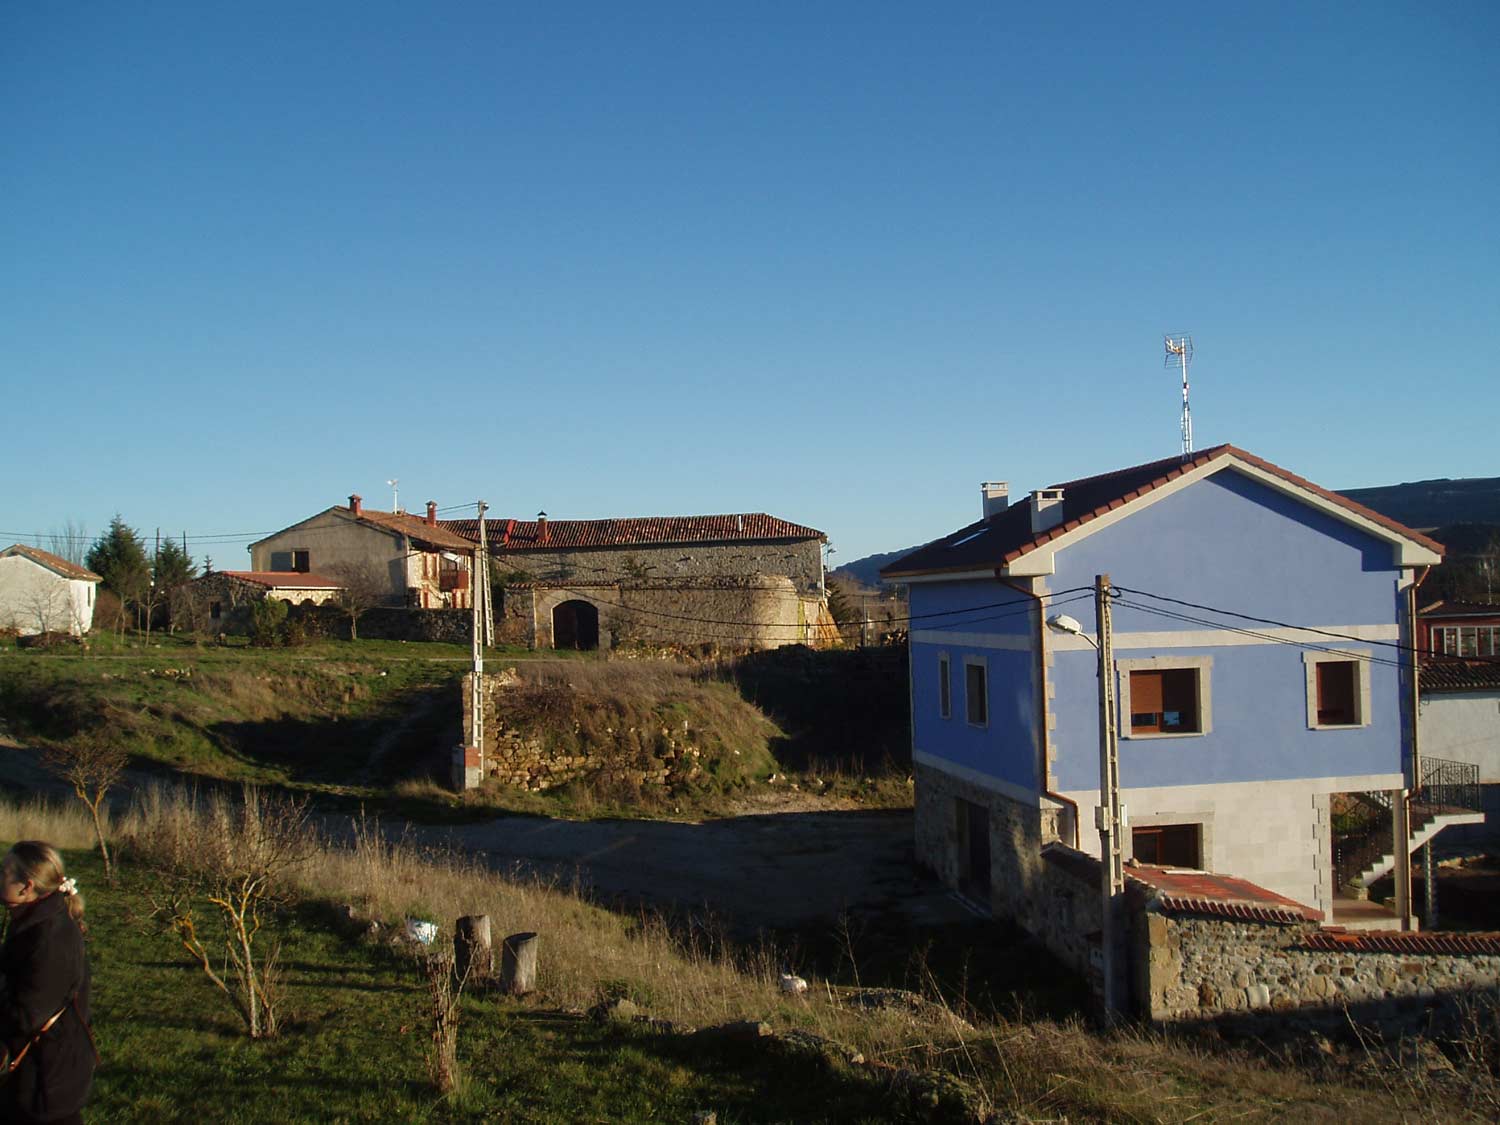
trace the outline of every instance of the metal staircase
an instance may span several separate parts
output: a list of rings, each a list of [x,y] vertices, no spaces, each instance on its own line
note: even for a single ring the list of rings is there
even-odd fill
[[[1334,850],[1336,885],[1345,896],[1358,899],[1368,898],[1369,885],[1394,869],[1397,860],[1393,837],[1391,800],[1388,791],[1350,793],[1356,806],[1351,815],[1352,823],[1336,836]],[[1483,823],[1478,765],[1423,757],[1422,786],[1414,793],[1410,808],[1410,835],[1407,848],[1408,856],[1451,825]]]

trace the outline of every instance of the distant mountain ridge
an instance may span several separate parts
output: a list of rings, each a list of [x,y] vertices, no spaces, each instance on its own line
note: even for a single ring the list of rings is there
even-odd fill
[[[1490,478],[1444,478],[1365,488],[1340,490],[1340,494],[1414,529],[1442,529],[1458,542],[1450,542],[1440,534],[1439,540],[1460,551],[1478,549],[1467,544],[1467,538],[1451,526],[1458,524],[1500,524],[1500,477]],[[903,549],[870,555],[839,566],[832,572],[835,577],[842,571],[869,586],[880,585],[879,571],[882,567],[915,549],[919,544]]]
[[[1434,528],[1463,523],[1500,523],[1500,477],[1494,478],[1447,478],[1357,489],[1341,490],[1341,494],[1392,519],[1417,529]]]

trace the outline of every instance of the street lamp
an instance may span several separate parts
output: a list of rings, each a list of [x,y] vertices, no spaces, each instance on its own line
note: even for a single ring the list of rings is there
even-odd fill
[[[1101,847],[1101,875],[1103,1004],[1106,1022],[1113,1022],[1118,1009],[1116,970],[1117,905],[1124,889],[1122,837],[1125,826],[1125,815],[1120,799],[1114,672],[1110,607],[1111,595],[1108,575],[1098,575],[1095,581],[1097,639],[1086,634],[1080,622],[1068,615],[1054,615],[1046,620],[1047,626],[1055,632],[1081,637],[1096,649],[1099,687],[1099,736],[1100,802],[1094,811]]]

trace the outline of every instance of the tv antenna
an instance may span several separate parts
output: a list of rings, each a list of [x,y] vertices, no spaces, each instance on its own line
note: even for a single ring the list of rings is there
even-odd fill
[[[1192,422],[1189,401],[1189,386],[1188,371],[1194,352],[1192,337],[1186,334],[1168,335],[1164,337],[1165,355],[1164,365],[1169,368],[1180,368],[1182,393],[1181,430],[1182,455],[1186,457],[1193,452]]]
[[[396,477],[387,481],[388,486],[392,487],[393,495],[392,512],[400,512],[398,487],[399,481]]]

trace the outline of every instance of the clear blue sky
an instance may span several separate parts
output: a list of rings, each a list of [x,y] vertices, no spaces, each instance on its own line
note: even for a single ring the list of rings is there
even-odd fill
[[[1161,362],[1164,330],[1193,333],[1196,445],[1231,441],[1335,489],[1431,477],[1495,475],[1500,389],[1500,10],[1494,3],[1320,5],[426,4],[9,4],[0,9],[0,360],[7,452],[0,539],[80,521],[96,534],[117,510],[138,528],[201,536],[270,532],[357,492],[385,507],[394,475],[407,508],[488,499],[495,514],[565,518],[764,510],[827,530],[842,561],[923,541],[978,517],[980,480],[1008,479],[1016,492],[1177,452],[1179,387]],[[245,567],[247,534],[206,549],[219,567]]]

